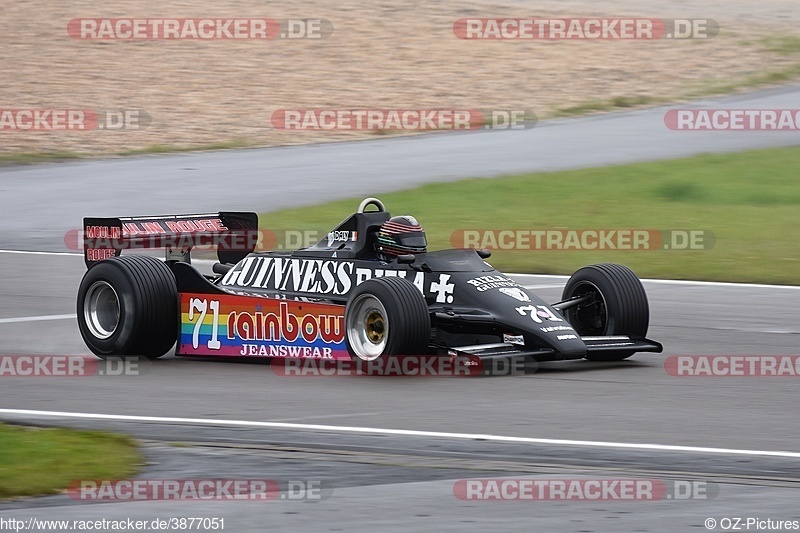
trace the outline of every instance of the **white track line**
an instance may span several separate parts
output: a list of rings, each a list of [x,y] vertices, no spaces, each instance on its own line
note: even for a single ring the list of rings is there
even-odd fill
[[[781,289],[800,290],[800,286],[792,285],[776,285],[762,284],[744,283],[722,282],[693,281],[689,280],[678,280],[656,279],[646,279],[642,282],[657,284],[668,285],[707,286],[712,287],[752,288]]]
[[[518,437],[482,434],[454,433],[427,431],[327,425],[214,419],[99,414],[10,409],[0,409],[0,414],[79,419],[108,420],[168,424],[183,424],[270,428],[276,429],[328,431],[350,433],[442,438],[466,440],[482,440],[494,442],[502,442],[607,448],[628,449],[674,452],[686,452],[733,455],[777,457],[800,459],[800,452],[751,450],[688,446],[591,441]]]
[[[25,322],[44,321],[53,320],[72,319],[78,316],[75,314],[65,314],[61,315],[44,315],[40,316],[20,317],[4,318],[0,318],[0,324],[15,323]]]
[[[776,285],[764,284],[742,283],[681,280],[655,279],[642,279],[642,283],[655,284],[697,286],[721,287],[744,288],[784,289],[795,290],[800,290],[800,286],[790,285]],[[506,275],[517,278],[528,278],[532,280],[554,280],[554,279],[567,281],[570,276],[556,275],[522,274],[512,273],[506,273]]]
[[[677,285],[710,286],[718,286],[740,288],[792,289],[793,290],[800,290],[800,286],[741,283],[682,280],[652,279],[643,279],[642,281],[646,283]],[[65,256],[78,256],[82,257],[83,253],[64,252],[30,251],[14,250],[0,250],[0,253]],[[551,280],[555,279],[567,281],[570,276],[556,275],[524,274],[505,273],[510,276],[540,280]],[[197,259],[192,262],[196,264],[212,264],[217,262],[213,260]]]
[[[9,250],[0,250],[0,253],[15,254],[43,255],[64,256],[83,256],[83,253],[71,252],[57,252],[35,251]]]

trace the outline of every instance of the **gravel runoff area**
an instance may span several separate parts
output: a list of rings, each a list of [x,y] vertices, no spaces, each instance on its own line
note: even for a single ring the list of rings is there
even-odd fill
[[[407,2],[348,0],[333,3],[320,0],[259,2],[254,0],[212,1],[149,0],[67,1],[33,0],[7,3],[0,8],[0,47],[4,74],[0,83],[0,109],[144,110],[152,122],[139,130],[75,132],[0,130],[0,153],[66,151],[98,155],[145,149],[158,145],[189,147],[212,144],[264,146],[372,138],[380,131],[282,131],[271,126],[272,112],[281,109],[329,108],[336,109],[373,108],[533,110],[539,116],[549,116],[557,109],[615,97],[676,100],[714,85],[739,81],[750,75],[791,65],[794,58],[767,50],[762,39],[797,34],[800,16],[795,0],[709,0],[701,4],[676,0],[611,1],[565,0],[530,3],[522,0]],[[479,41],[458,39],[452,24],[461,17],[615,17],[712,18],[721,26],[720,35],[706,40]],[[333,26],[333,33],[325,39],[89,41],[69,37],[68,21],[87,17],[106,18],[142,17],[153,18],[255,17],[327,19]]]

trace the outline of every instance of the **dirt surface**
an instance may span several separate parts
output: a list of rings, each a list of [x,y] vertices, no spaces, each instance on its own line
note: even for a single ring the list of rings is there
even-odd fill
[[[544,117],[558,108],[617,97],[679,98],[717,82],[738,81],[751,74],[788,65],[794,59],[766,50],[759,39],[770,36],[796,34],[800,16],[795,0],[748,1],[738,0],[704,2],[702,7],[683,1],[605,1],[571,0],[555,2],[473,1],[401,2],[349,0],[334,3],[317,0],[260,2],[245,0],[227,2],[163,0],[159,1],[111,0],[106,2],[33,0],[25,2],[6,2],[0,9],[0,55],[5,72],[0,78],[0,109],[38,109],[143,110],[153,119],[148,127],[122,131],[57,132],[0,130],[0,153],[58,151],[107,154],[159,145],[186,147],[221,142],[263,146],[375,137],[376,132],[280,131],[271,126],[270,115],[277,109],[329,108],[338,109],[368,108],[529,109]],[[712,18],[721,25],[720,36],[706,40],[606,41],[481,41],[457,39],[452,24],[460,17],[501,17],[609,17]],[[328,19],[335,29],[328,38],[316,40],[198,40],[93,41],[70,38],[66,28],[72,18],[111,18],[134,17],[157,18],[255,17]]]

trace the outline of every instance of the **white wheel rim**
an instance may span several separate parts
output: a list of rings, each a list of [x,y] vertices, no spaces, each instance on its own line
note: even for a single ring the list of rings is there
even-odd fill
[[[113,287],[107,281],[98,281],[91,285],[86,294],[83,311],[86,324],[92,335],[99,339],[107,339],[113,335],[119,325],[120,308],[118,296]]]
[[[351,348],[356,356],[367,361],[375,360],[383,354],[386,347],[389,331],[389,325],[385,308],[377,298],[369,294],[362,294],[351,303],[347,315],[347,333]]]

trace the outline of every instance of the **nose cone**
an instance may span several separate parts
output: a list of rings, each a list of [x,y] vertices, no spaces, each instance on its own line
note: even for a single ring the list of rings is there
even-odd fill
[[[586,345],[567,320],[555,309],[529,290],[518,287],[502,287],[478,292],[481,301],[478,305],[491,310],[500,323],[504,324],[515,330],[524,333],[526,340],[526,347],[543,346],[553,349],[557,359],[575,359],[584,357],[587,352]]]

